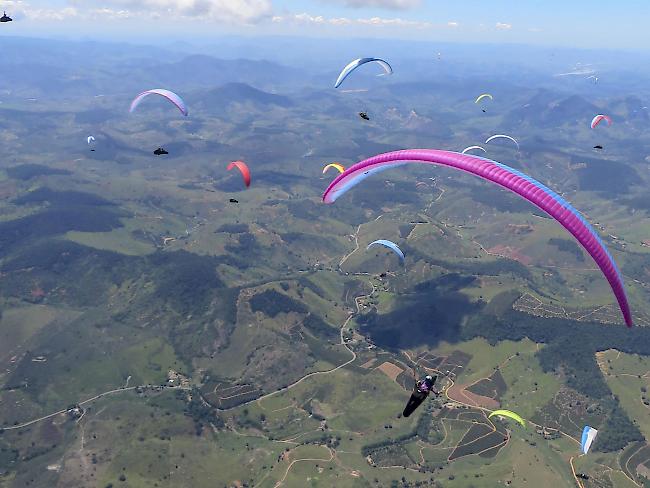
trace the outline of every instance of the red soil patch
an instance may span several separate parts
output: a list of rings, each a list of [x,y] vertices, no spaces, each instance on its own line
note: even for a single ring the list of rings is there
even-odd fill
[[[455,384],[447,390],[448,397],[457,402],[477,407],[481,407],[493,410],[498,409],[499,405],[499,402],[492,398],[476,394],[466,390],[466,389],[472,385],[463,385]]]
[[[497,245],[487,250],[490,254],[494,254],[518,261],[525,265],[529,265],[532,261],[532,258],[521,253],[516,249],[509,246],[501,245]]]

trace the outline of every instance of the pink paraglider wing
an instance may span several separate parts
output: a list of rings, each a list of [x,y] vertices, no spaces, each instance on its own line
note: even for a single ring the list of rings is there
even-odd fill
[[[598,235],[577,210],[556,193],[527,175],[500,163],[472,155],[440,150],[422,149],[412,149],[383,153],[355,164],[334,179],[323,195],[323,202],[333,203],[337,198],[372,174],[401,165],[414,163],[440,165],[460,170],[474,175],[501,186],[521,196],[547,213],[568,230],[592,257],[608,281],[617,300],[626,324],[632,326],[633,322],[624,286],[623,278],[613,258]]]

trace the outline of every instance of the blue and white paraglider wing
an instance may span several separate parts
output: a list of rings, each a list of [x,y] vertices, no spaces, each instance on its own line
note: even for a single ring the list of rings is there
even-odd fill
[[[339,75],[333,88],[338,88],[347,77],[357,68],[367,63],[374,62],[380,65],[384,70],[384,74],[389,75],[393,73],[392,67],[385,61],[381,59],[377,58],[360,58],[352,61],[347,65],[343,69]]]
[[[382,239],[371,242],[367,247],[367,251],[371,247],[375,245],[381,245],[386,247],[392,250],[400,259],[401,263],[403,263],[405,259],[405,256],[399,247],[394,242],[387,240]]]
[[[589,426],[585,426],[583,430],[581,442],[581,449],[583,454],[587,454],[590,448],[598,433],[597,430]]]

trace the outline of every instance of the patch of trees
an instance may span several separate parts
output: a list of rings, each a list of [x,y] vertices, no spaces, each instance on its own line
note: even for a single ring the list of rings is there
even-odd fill
[[[648,195],[646,191],[641,194],[636,196],[626,196],[622,198],[617,199],[618,203],[626,206],[631,209],[636,210],[643,210],[649,213],[650,209],[650,195]]]
[[[594,445],[594,449],[603,452],[611,452],[623,449],[628,443],[636,441],[645,441],[645,439],[637,427],[630,420],[617,402],[609,414],[605,423],[600,429]]]
[[[248,232],[237,235],[237,244],[228,244],[224,247],[228,252],[243,256],[250,256],[260,252],[263,248],[257,241],[254,235]]]
[[[470,195],[472,200],[476,202],[501,212],[524,213],[531,213],[535,207],[532,204],[508,191],[504,190],[499,191],[490,185],[474,185]]]
[[[644,282],[648,279],[648,272],[650,269],[650,255],[643,253],[637,253],[627,252],[623,263],[622,270],[625,275],[637,280]]]
[[[212,300],[215,290],[224,286],[217,273],[216,266],[219,260],[206,256],[202,256],[184,251],[158,252],[146,258],[151,270],[156,277],[156,293],[157,297],[168,303],[177,311],[182,314],[204,312]]]
[[[21,180],[28,180],[37,176],[56,175],[68,175],[72,174],[70,171],[62,169],[48,167],[48,166],[37,164],[23,164],[7,168],[6,171],[10,178]]]
[[[308,312],[307,307],[300,302],[288,296],[271,289],[269,289],[253,296],[250,301],[251,309],[255,312],[261,311],[268,316],[275,317],[280,313],[287,313],[291,312],[304,313]]]
[[[630,329],[620,325],[606,325],[598,323],[584,323],[562,318],[549,318],[535,317],[511,309],[499,318],[484,313],[470,318],[463,329],[463,339],[467,340],[476,337],[484,337],[492,344],[505,340],[517,341],[528,338],[535,342],[546,344],[536,355],[544,372],[564,372],[568,386],[589,397],[599,400],[609,412],[608,419],[599,431],[599,439],[603,437],[601,449],[617,450],[628,443],[643,438],[637,427],[629,419],[613,398],[595,359],[596,352],[612,349],[631,354],[650,355],[650,327],[637,327]]]
[[[357,186],[353,192],[350,192],[350,197],[352,204],[358,207],[363,208],[379,209],[386,205],[386,192],[390,191],[390,205],[419,205],[421,197],[421,193],[416,191],[413,182],[408,183],[393,181],[394,187],[387,190],[386,186],[383,179],[368,179],[361,185]]]
[[[597,191],[614,198],[620,195],[629,193],[629,187],[640,182],[640,177],[637,171],[629,165],[617,161],[592,158],[580,158],[587,163],[587,167],[576,170],[579,181],[580,189],[584,191]]]
[[[312,313],[306,317],[302,325],[311,332],[314,336],[329,339],[335,339],[339,337],[339,331],[335,328],[326,323],[322,318]]]
[[[114,203],[91,193],[75,191],[57,191],[44,186],[33,191],[27,193],[13,200],[13,203],[20,205],[48,202],[51,206],[107,206],[114,205]]]
[[[229,233],[234,234],[245,233],[249,231],[249,227],[248,224],[240,223],[228,223],[222,225],[218,228],[216,230],[217,233]]]
[[[0,269],[5,275],[0,282],[0,289],[3,295],[29,298],[33,288],[37,286],[47,294],[54,289],[63,288],[68,291],[60,297],[74,306],[96,305],[103,293],[113,284],[118,285],[130,277],[137,276],[142,270],[140,260],[109,251],[98,250],[63,240],[51,240],[21,248],[17,253],[3,263]],[[29,273],[20,272],[29,269]]]
[[[0,449],[0,475],[3,471],[7,471],[13,468],[15,468],[15,464],[18,460],[20,456],[20,452],[18,449],[10,447],[6,444],[3,443],[2,447]]]
[[[219,415],[217,410],[205,402],[203,400],[198,389],[194,388],[191,392],[189,401],[187,401],[184,411],[185,415],[192,418],[194,422],[196,431],[196,435],[200,435],[204,426],[212,424],[217,428],[220,429],[224,427],[225,423]]]
[[[69,231],[94,232],[107,232],[123,226],[120,220],[120,212],[92,207],[81,206],[69,208],[50,208],[42,212],[16,219],[0,223],[0,248],[5,252],[19,245],[24,245],[30,241],[46,237],[63,234]]]
[[[325,293],[323,289],[310,280],[305,276],[300,276],[297,281],[299,290],[305,288],[309,289],[318,296],[325,299]]]
[[[341,202],[345,208],[337,208],[339,201],[336,206],[326,205],[310,200],[291,200],[289,201],[276,201],[275,204],[286,204],[290,214],[295,217],[304,220],[313,221],[325,219],[334,219],[345,222],[350,225],[357,225],[367,220],[362,207],[345,202]]]
[[[399,225],[398,230],[399,230],[400,238],[404,239],[407,238],[416,226],[415,224],[401,224],[403,225]]]
[[[400,436],[395,438],[390,438],[374,443],[363,446],[362,453],[364,456],[368,456],[379,451],[386,450],[393,446],[403,444],[408,442],[414,439],[417,435],[417,430],[416,428],[411,431]]]
[[[509,273],[523,279],[532,280],[533,276],[528,268],[521,263],[515,260],[504,258],[500,258],[493,261],[472,261],[468,260],[458,261],[446,261],[427,254],[405,243],[402,246],[403,251],[410,256],[416,261],[421,260],[448,270],[462,274],[479,276],[483,275],[492,276]]]
[[[556,247],[560,251],[566,252],[574,255],[578,261],[583,262],[585,261],[585,257],[581,247],[574,241],[565,239],[556,238],[552,238],[548,240],[548,244]]]

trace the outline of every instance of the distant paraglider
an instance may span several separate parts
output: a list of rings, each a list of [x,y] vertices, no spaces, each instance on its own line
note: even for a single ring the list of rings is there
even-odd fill
[[[604,119],[607,123],[608,127],[612,125],[612,120],[609,116],[601,114],[597,114],[592,120],[590,125],[591,129],[592,129],[596,128]]]
[[[365,112],[359,112],[358,116],[359,115],[362,119],[369,121],[370,119],[367,113]]]
[[[604,149],[603,148],[603,146],[601,145],[596,145],[592,147],[595,149],[600,150]]]
[[[488,153],[487,152],[484,148],[480,146],[475,145],[473,146],[469,146],[462,150],[461,154],[465,154],[470,151],[473,150],[480,150],[484,152],[484,153]]]
[[[582,433],[581,444],[581,449],[583,454],[587,454],[599,431],[589,426],[585,426]]]
[[[152,90],[147,90],[139,94],[132,102],[130,106],[129,112],[133,112],[139,105],[143,99],[152,94],[158,95],[163,97],[175,105],[184,116],[188,116],[188,109],[185,103],[180,96],[171,91],[164,89],[150,89]]]
[[[476,99],[474,103],[477,104],[482,100],[486,98],[488,98],[491,100],[493,100],[493,96],[492,95],[488,93],[484,93],[484,94],[479,95]]]
[[[488,418],[492,418],[493,416],[497,416],[509,418],[514,420],[519,423],[523,427],[525,427],[525,422],[523,418],[517,414],[509,410],[495,410],[489,414]]]
[[[517,150],[519,150],[519,145],[517,141],[512,137],[508,135],[501,134],[497,134],[490,137],[485,141],[486,144],[496,139],[507,139],[511,141],[517,146]]]
[[[342,83],[354,70],[363,65],[367,63],[374,62],[378,63],[384,70],[384,75],[389,75],[393,73],[392,67],[385,61],[379,58],[367,57],[369,58],[360,58],[352,61],[347,65],[343,69],[339,75],[333,88],[338,88]]]
[[[345,171],[345,167],[339,163],[334,162],[336,163],[331,163],[326,165],[322,170],[322,174],[325,174],[329,169],[330,168],[335,168],[339,173],[343,173]]]
[[[5,13],[7,12],[3,12],[3,16],[1,17],[0,18],[0,22],[4,23],[13,21],[14,20]]]
[[[228,172],[234,168],[236,168],[241,172],[246,188],[250,187],[251,181],[251,176],[250,171],[246,163],[242,161],[235,161],[230,163],[227,167]]]
[[[158,156],[159,155],[165,155],[170,154],[164,148],[160,147],[157,148],[157,149],[153,151],[153,154]]]
[[[354,164],[332,181],[322,196],[324,203],[331,203],[371,175],[389,169],[410,164],[424,164],[445,166],[472,174],[512,191],[541,209],[552,217],[573,235],[594,260],[609,283],[618,303],[627,326],[631,327],[633,322],[622,275],[612,256],[597,233],[574,207],[551,189],[519,171],[500,163],[472,155],[440,150],[424,149],[413,149],[384,153]]]
[[[493,96],[492,95],[488,93],[484,93],[484,94],[479,95],[476,99],[474,103],[477,104],[478,104],[484,99],[488,99],[492,101],[493,100]],[[484,108],[482,108],[482,112],[485,113],[486,113],[486,109]]]
[[[404,264],[405,256],[399,247],[394,242],[387,240],[381,239],[372,242],[367,246],[367,250],[376,245],[381,245],[386,247],[393,251],[399,258],[401,263]]]
[[[91,135],[87,137],[87,145],[91,147],[90,151],[94,152],[95,150],[92,146],[92,145],[95,141],[95,140],[94,136]]]

